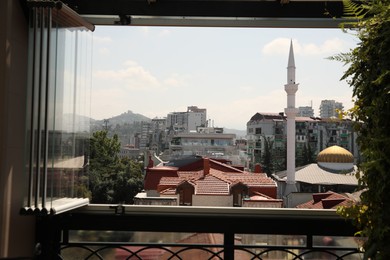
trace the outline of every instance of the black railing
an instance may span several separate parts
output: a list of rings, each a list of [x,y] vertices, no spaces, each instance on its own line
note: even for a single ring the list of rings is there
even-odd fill
[[[41,250],[40,259],[75,259],[157,259],[360,259],[361,255],[358,249],[358,244],[353,244],[355,230],[351,223],[338,216],[334,210],[271,209],[245,208],[238,208],[158,206],[119,206],[115,209],[112,205],[91,205],[62,215],[41,217],[38,222],[38,240]]]

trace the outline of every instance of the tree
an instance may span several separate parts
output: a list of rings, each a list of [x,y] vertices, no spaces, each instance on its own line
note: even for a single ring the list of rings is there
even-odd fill
[[[262,137],[264,141],[264,152],[262,155],[261,159],[261,163],[263,167],[264,172],[269,176],[271,175],[274,169],[273,166],[273,159],[272,161],[273,154],[272,156],[273,145],[274,141],[269,138],[271,137],[266,138],[263,134]]]
[[[118,156],[120,149],[120,143],[116,134],[111,138],[108,137],[107,131],[98,131],[93,134],[90,143],[90,189],[92,193],[92,203],[132,203],[134,195],[135,195],[142,190],[142,165],[129,159],[120,160]]]
[[[340,209],[340,213],[353,220],[360,230],[360,234],[368,238],[364,245],[365,251],[365,258],[390,259],[390,137],[390,14],[389,1],[374,0],[361,5],[350,2],[345,3],[350,13],[360,15],[366,13],[365,17],[354,24],[357,30],[357,36],[360,41],[359,45],[349,53],[342,53],[331,58],[350,65],[341,80],[347,79],[349,84],[353,89],[353,96],[355,100],[354,108],[350,111],[352,119],[356,121],[355,127],[359,134],[357,139],[363,159],[359,166],[359,182],[365,189],[361,196],[361,203],[357,205]]]

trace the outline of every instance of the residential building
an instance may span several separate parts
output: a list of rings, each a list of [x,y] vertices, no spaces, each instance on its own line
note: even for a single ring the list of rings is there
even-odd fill
[[[139,146],[140,150],[149,150],[153,133],[152,128],[152,123],[150,122],[141,121],[141,130],[139,142]]]
[[[315,209],[337,209],[338,207],[345,206],[350,206],[354,204],[356,202],[352,196],[349,196],[333,192],[334,191],[328,191],[324,193],[313,193],[312,196],[312,200],[306,202],[298,205],[297,204],[296,208]]]
[[[300,106],[302,107],[298,107],[298,112],[297,116],[300,117],[313,117],[314,115],[314,108],[313,110],[312,106]]]
[[[269,143],[272,144],[274,160],[279,161],[285,160],[286,156],[285,152],[286,146],[286,127],[285,118],[283,113],[257,113],[247,122],[247,151],[249,162],[249,168],[253,169],[254,165],[257,163],[261,163],[262,156],[264,155],[266,149],[265,145]]]
[[[212,157],[213,156],[228,156],[237,155],[237,150],[234,143],[236,135],[235,134],[213,133],[200,133],[194,132],[192,133],[180,133],[175,135],[172,139],[169,148],[170,154],[173,158],[188,155],[196,155]]]
[[[296,117],[295,121],[296,129],[295,133],[296,143],[296,159],[298,164],[305,159],[303,154],[305,150],[309,151],[313,160],[320,151],[332,145],[338,145],[352,152],[356,161],[360,156],[356,142],[357,134],[353,128],[353,123],[351,120],[334,118],[326,118],[324,119],[312,117]],[[266,149],[265,144],[272,143],[272,152],[275,166],[281,166],[276,168],[276,171],[282,170],[286,156],[286,122],[284,114],[268,113],[257,113],[247,122],[247,150],[250,168],[256,163],[260,163]]]
[[[120,148],[119,155],[118,153],[119,158],[130,158],[135,159],[139,156],[141,152],[139,148],[137,148],[133,145],[128,144]]]
[[[334,100],[323,100],[321,101],[320,110],[320,117],[323,118],[338,118],[340,113],[343,112],[344,107],[343,106],[341,102],[337,102]]]
[[[163,151],[169,148],[169,140],[167,139],[166,122],[166,118],[153,118],[151,121],[151,132],[150,139],[151,137],[150,143],[150,147],[149,149],[154,151],[154,152],[158,154]]]
[[[136,196],[135,200],[137,204],[153,204],[162,205],[163,198],[167,199],[172,198],[177,198],[177,205],[192,206],[204,206],[227,207],[237,206],[242,207],[257,207],[280,208],[282,205],[282,200],[276,198],[276,183],[269,177],[265,174],[260,172],[262,168],[258,167],[254,173],[244,171],[241,167],[237,167],[227,164],[226,161],[199,157],[191,157],[172,164],[178,166],[166,166],[168,165],[147,168],[145,178],[145,192]]]
[[[174,131],[174,133],[180,133],[182,132],[187,133],[192,132],[197,130],[197,127],[205,127],[207,122],[206,123],[207,117],[207,110],[203,108],[199,108],[196,106],[188,106],[186,112],[173,112],[168,114],[166,120],[166,127],[169,129]]]

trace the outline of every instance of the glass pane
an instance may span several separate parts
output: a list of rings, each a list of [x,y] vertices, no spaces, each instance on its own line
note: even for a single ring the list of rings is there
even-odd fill
[[[89,194],[85,169],[87,155],[88,151],[90,107],[92,48],[92,33],[83,27],[68,28],[63,26],[64,19],[56,19],[62,23],[57,23],[51,19],[60,16],[61,9],[46,7],[32,7],[29,23],[29,54],[28,67],[26,137],[27,142],[26,157],[26,171],[29,178],[28,183],[28,195],[26,199],[26,205],[34,210],[43,210],[47,213],[53,205],[53,201],[59,198],[87,198]]]

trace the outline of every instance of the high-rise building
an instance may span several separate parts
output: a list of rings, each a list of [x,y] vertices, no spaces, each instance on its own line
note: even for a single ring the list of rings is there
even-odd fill
[[[314,108],[313,110],[312,106],[302,106],[298,108],[298,112],[297,116],[302,117],[313,117],[314,115]]]
[[[346,149],[351,152],[357,161],[359,158],[359,152],[356,143],[357,134],[353,129],[353,121],[344,119],[325,119],[309,117],[297,117],[295,121],[296,130],[295,135],[296,159],[299,160],[304,149],[309,147],[313,157],[322,150],[330,146],[337,145]],[[272,141],[272,153],[274,162],[274,170],[278,171],[282,170],[286,157],[286,118],[283,114],[271,113],[256,113],[247,123],[247,152],[250,165],[261,162],[261,158],[265,151],[265,139]]]
[[[177,133],[182,132],[187,133],[192,132],[196,132],[197,127],[206,127],[207,110],[203,108],[199,108],[196,106],[189,106],[186,112],[172,112],[167,115],[166,124],[167,128],[173,130]]]
[[[342,112],[344,107],[343,106],[341,102],[337,102],[334,100],[323,100],[321,101],[320,110],[320,117],[323,118],[328,118],[337,117],[339,116],[339,112]]]

